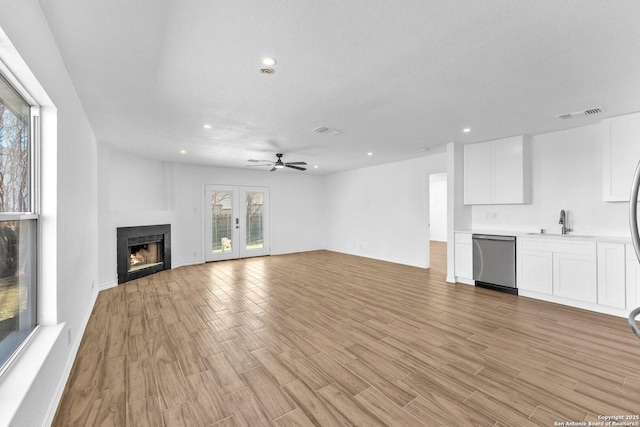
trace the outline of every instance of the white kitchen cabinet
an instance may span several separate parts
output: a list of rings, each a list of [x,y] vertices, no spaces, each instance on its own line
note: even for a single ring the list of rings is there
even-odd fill
[[[491,204],[492,175],[491,166],[492,162],[491,155],[491,143],[481,143],[479,144],[470,144],[464,146],[464,204]]]
[[[603,177],[603,201],[628,201],[630,193],[632,178],[640,157],[640,113],[636,113],[603,120],[604,132]]]
[[[479,204],[516,204],[529,203],[530,195],[529,137],[521,135],[483,143],[464,145],[464,203],[468,205]]]
[[[517,273],[517,286],[519,289],[532,291],[551,295],[553,292],[553,273],[552,266],[553,264],[551,252],[545,252],[529,250],[518,250]]]
[[[626,248],[626,309],[631,310],[640,306],[640,264],[636,256],[635,251],[632,245],[628,244]]]
[[[472,239],[472,233],[461,233],[455,232],[455,256],[454,269],[457,280],[466,283],[473,283],[473,262]]]
[[[572,238],[554,237],[518,237],[518,260],[517,265],[519,289],[581,301],[597,303],[597,268],[596,243]]]
[[[597,300],[598,304],[624,309],[626,305],[625,254],[625,245],[621,243],[597,243]]]
[[[553,294],[558,296],[586,302],[597,303],[597,281],[596,277],[597,271],[597,264],[595,256],[582,255],[562,253],[553,253]]]

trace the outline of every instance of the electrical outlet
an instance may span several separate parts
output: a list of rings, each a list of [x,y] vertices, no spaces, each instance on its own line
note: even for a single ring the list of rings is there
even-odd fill
[[[193,253],[193,257],[196,258],[197,258],[197,251],[194,251]]]
[[[71,329],[68,329],[68,345],[71,345]]]
[[[95,280],[92,280],[91,285],[91,290],[93,290],[95,286]]]

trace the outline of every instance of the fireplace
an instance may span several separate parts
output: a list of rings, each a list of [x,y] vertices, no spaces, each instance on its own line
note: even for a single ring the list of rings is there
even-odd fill
[[[170,224],[160,225],[117,228],[117,267],[119,284],[133,280],[171,268],[171,242],[170,238],[171,228]]]

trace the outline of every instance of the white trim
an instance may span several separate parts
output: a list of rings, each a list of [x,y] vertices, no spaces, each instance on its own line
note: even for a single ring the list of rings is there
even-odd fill
[[[65,368],[61,376],[54,395],[52,398],[44,420],[43,419],[42,427],[51,426],[61,399],[78,351],[88,323],[89,321],[98,296],[98,291],[95,291],[91,302],[83,320],[81,327],[77,332],[72,346],[71,347]],[[61,324],[65,326],[65,330],[67,329],[65,324]]]
[[[65,323],[53,326],[41,326],[35,332],[33,337],[4,375],[1,382],[0,393],[0,427],[10,426],[12,421],[44,364],[63,330]]]
[[[112,281],[105,283],[101,284],[98,286],[98,290],[101,291],[105,290],[118,286],[118,285],[117,281]]]
[[[593,303],[584,302],[567,298],[560,297],[521,289],[519,289],[518,296],[540,300],[572,307],[610,315],[627,318],[631,310],[626,310],[602,305]]]

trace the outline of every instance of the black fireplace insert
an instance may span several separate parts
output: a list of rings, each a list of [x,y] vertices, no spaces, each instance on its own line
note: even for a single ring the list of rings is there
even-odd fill
[[[171,269],[171,224],[162,225],[127,227],[117,228],[117,262],[118,284],[124,283],[133,280],[164,270]]]

